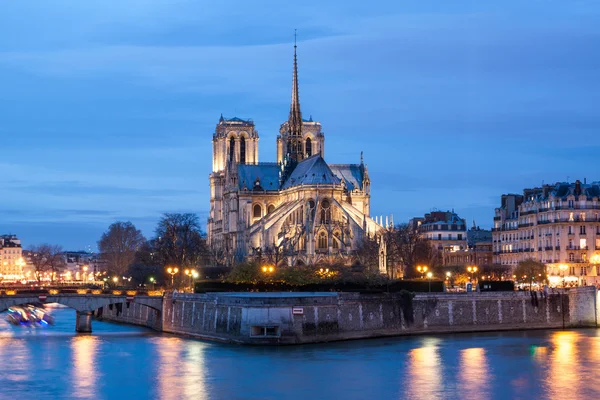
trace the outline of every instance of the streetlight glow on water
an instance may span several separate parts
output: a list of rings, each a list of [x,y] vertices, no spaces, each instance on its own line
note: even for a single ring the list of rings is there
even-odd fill
[[[284,347],[246,347],[181,338],[133,326],[95,321],[93,335],[76,335],[73,331],[75,311],[59,307],[52,312],[57,321],[54,327],[31,329],[13,326],[0,318],[0,358],[11,361],[0,363],[0,398],[14,398],[26,393],[37,399],[232,399],[236,398],[275,399],[337,398],[344,399],[463,399],[468,400],[522,398],[600,398],[600,387],[594,373],[600,360],[597,329],[584,329],[573,331],[538,331],[403,337]]]

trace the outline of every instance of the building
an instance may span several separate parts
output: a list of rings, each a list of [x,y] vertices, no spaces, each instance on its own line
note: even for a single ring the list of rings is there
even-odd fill
[[[0,272],[3,281],[13,281],[22,279],[23,275],[23,270],[25,263],[22,256],[22,247],[21,242],[16,235],[2,235],[0,238]]]
[[[598,281],[598,264],[600,260],[600,182],[588,184],[578,180],[574,183],[563,182],[531,189],[525,189],[523,194],[506,194],[501,196],[501,206],[495,210],[493,238],[494,262],[514,268],[520,261],[531,258],[546,264],[551,285],[568,284],[589,284]]]
[[[374,235],[383,227],[370,217],[370,181],[368,171],[361,154],[360,162],[355,164],[329,164],[325,162],[325,138],[320,122],[303,119],[300,107],[296,46],[294,46],[294,58],[291,105],[288,120],[281,125],[276,141],[277,151],[277,162],[259,162],[259,134],[252,120],[237,118],[220,118],[213,136],[213,169],[210,175],[210,212],[207,226],[209,247],[228,265],[252,257],[269,258],[276,264],[296,265],[326,263],[351,263],[353,255],[365,235]]]
[[[461,265],[459,264],[454,264],[452,254],[467,250],[467,230],[465,220],[460,218],[454,211],[434,211],[427,214],[423,217],[412,218],[409,222],[409,226],[421,233],[422,237],[428,240],[434,250],[439,251],[444,266],[449,265]]]

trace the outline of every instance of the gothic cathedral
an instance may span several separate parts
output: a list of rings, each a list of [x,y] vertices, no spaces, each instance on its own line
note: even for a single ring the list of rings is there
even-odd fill
[[[370,217],[370,182],[367,168],[361,157],[360,164],[327,164],[324,159],[325,139],[319,122],[302,119],[299,100],[297,58],[295,44],[291,106],[288,120],[281,125],[277,141],[277,162],[258,162],[258,132],[251,120],[221,117],[213,135],[213,168],[210,177],[210,211],[207,228],[209,246],[227,265],[251,258],[269,259],[273,264],[294,266],[327,263],[351,264],[355,253],[365,235],[372,237],[384,227]]]

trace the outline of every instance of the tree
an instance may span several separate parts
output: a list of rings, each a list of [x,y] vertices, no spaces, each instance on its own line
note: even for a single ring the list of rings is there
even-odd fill
[[[418,231],[405,224],[404,224],[384,233],[384,240],[386,240],[387,258],[388,267],[396,265],[403,266],[405,270],[404,276],[408,278],[417,277],[416,266],[420,264],[426,265],[431,269],[440,264],[440,256],[438,251],[432,248],[429,242]],[[390,278],[394,279],[393,270]]]
[[[369,271],[378,271],[379,267],[379,254],[380,246],[376,239],[364,236],[359,243],[355,254],[357,263],[365,267]]]
[[[155,246],[157,260],[162,266],[173,265],[181,268],[192,267],[196,268],[204,264],[205,259],[208,255],[208,251],[205,238],[200,229],[199,221],[197,215],[189,213],[166,213],[160,220],[155,231],[156,237],[154,242]]]
[[[40,281],[45,273],[49,273],[51,280],[54,280],[56,276],[61,270],[66,265],[62,253],[62,247],[58,245],[42,244],[38,246],[33,246],[30,248],[31,256],[31,262],[34,267],[37,280]]]
[[[518,280],[522,280],[529,281],[530,285],[530,291],[534,281],[544,282],[546,279],[546,266],[544,263],[537,261],[533,259],[528,259],[523,261],[519,262],[514,272]]]
[[[109,272],[121,276],[126,273],[129,267],[134,261],[136,253],[146,241],[141,231],[136,228],[131,222],[127,222],[117,221],[109,226],[108,230],[104,232],[101,238],[98,242],[98,246],[103,258],[107,261]]]

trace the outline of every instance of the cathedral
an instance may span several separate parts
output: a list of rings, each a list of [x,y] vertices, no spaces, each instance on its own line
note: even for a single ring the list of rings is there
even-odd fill
[[[367,167],[361,154],[359,164],[328,164],[325,160],[325,139],[320,122],[303,119],[300,106],[296,46],[294,44],[294,56],[291,103],[288,120],[281,125],[276,141],[277,162],[259,162],[259,135],[252,120],[221,117],[213,135],[213,162],[210,177],[210,211],[207,228],[209,246],[221,261],[229,265],[249,259],[268,260],[275,265],[353,264],[353,257],[365,236],[373,237],[383,228],[379,221],[370,218],[370,181]]]

